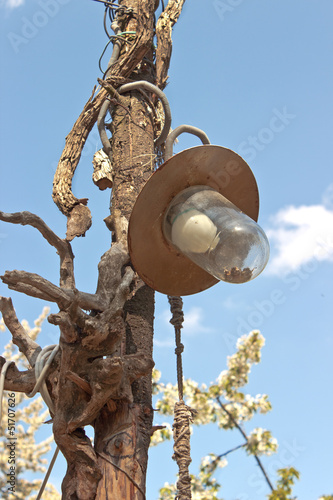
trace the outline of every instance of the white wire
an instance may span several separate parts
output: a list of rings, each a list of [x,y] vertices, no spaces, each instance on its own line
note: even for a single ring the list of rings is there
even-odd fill
[[[42,497],[42,495],[46,486],[50,475],[57,457],[59,450],[58,445],[52,458],[47,471],[40,489],[38,494],[36,498],[36,500],[40,500]]]
[[[43,348],[38,355],[35,365],[35,373],[36,383],[33,389],[27,396],[31,398],[39,391],[42,397],[49,409],[50,413],[54,414],[54,406],[48,391],[45,381],[46,374],[55,356],[60,349],[59,345],[55,344]],[[57,446],[48,468],[42,484],[37,496],[35,500],[40,500],[48,481],[50,475],[60,449]],[[0,424],[1,426],[2,414],[2,409],[3,391],[6,372],[9,366],[12,362],[7,360],[2,367],[0,374]]]
[[[54,414],[54,406],[48,391],[45,381],[45,376],[53,360],[59,349],[59,345],[55,344],[46,347],[39,353],[35,365],[35,371],[36,383],[34,388],[31,393],[27,394],[28,397],[31,398],[39,391],[48,407],[50,412]]]

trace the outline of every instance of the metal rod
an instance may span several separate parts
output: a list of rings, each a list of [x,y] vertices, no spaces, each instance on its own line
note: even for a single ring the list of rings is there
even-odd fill
[[[203,144],[210,144],[210,140],[204,131],[196,127],[184,124],[179,126],[170,133],[167,138],[165,144],[165,149],[164,160],[166,161],[173,156],[173,146],[174,142],[179,135],[185,132],[196,136],[200,139]]]
[[[151,83],[143,80],[144,81],[139,81],[122,85],[121,87],[116,90],[120,93],[123,93],[131,90],[140,89],[145,89],[156,94],[160,100],[162,104],[164,110],[165,118],[164,122],[164,126],[160,135],[154,142],[156,147],[165,141],[168,136],[171,124],[171,111],[169,103],[165,94],[158,87]]]

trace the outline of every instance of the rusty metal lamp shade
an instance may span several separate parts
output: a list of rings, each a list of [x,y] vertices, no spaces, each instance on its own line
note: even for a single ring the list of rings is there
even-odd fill
[[[263,230],[256,224],[259,208],[259,198],[257,184],[251,169],[241,157],[229,149],[209,144],[195,147],[185,150],[169,158],[150,178],[138,197],[130,218],[128,237],[130,255],[133,266],[144,282],[157,291],[165,294],[178,296],[194,294],[209,288],[221,280],[236,283],[248,281],[258,275],[266,265],[269,254],[269,245]],[[228,217],[232,222],[233,228],[228,231]],[[197,235],[193,237],[192,228],[197,231]]]

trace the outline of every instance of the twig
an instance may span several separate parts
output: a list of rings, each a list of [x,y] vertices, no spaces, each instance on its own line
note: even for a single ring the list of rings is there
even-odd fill
[[[60,239],[46,224],[40,217],[35,214],[31,213],[27,211],[12,213],[5,213],[0,210],[0,220],[14,224],[29,225],[36,228],[43,236],[47,240],[49,244],[53,246],[60,252],[65,252],[68,248],[64,240]]]
[[[41,348],[36,342],[32,340],[23,327],[19,321],[16,315],[11,299],[4,297],[0,297],[0,309],[5,323],[12,335],[13,343],[18,346],[19,350],[23,353],[29,362],[32,368],[41,349]]]
[[[26,211],[14,213],[5,213],[0,211],[0,220],[15,224],[28,225],[36,228],[47,241],[52,246],[57,250],[60,258],[60,274],[61,278],[60,285],[66,287],[71,288],[75,286],[74,277],[73,262],[74,256],[70,245],[67,241],[62,239],[55,234],[40,217],[35,214]]]
[[[13,362],[8,368],[4,385],[4,389],[8,391],[18,392],[22,392],[27,393],[32,391],[34,386],[36,382],[35,374],[33,369],[26,370],[21,372]],[[2,367],[6,362],[5,358],[0,356],[0,372]]]
[[[44,278],[37,274],[24,271],[12,270],[14,271],[6,271],[4,276],[0,276],[3,282],[11,289],[22,292],[28,295],[36,297],[44,300],[58,303],[66,307],[70,307],[70,298],[63,290]]]
[[[4,276],[0,276],[3,282],[8,285],[9,288],[46,301],[57,303],[61,309],[70,307],[73,301],[76,300],[79,307],[86,310],[92,310],[103,311],[106,306],[105,302],[96,294],[91,294],[70,289],[60,288],[44,278],[37,274],[24,271],[12,270],[14,271],[6,271]]]
[[[223,403],[221,401],[219,397],[216,398],[216,399],[219,405],[232,421],[236,427],[240,432],[246,441],[247,444],[248,442],[248,438],[246,434],[239,424]],[[271,490],[273,492],[274,488],[261,461],[257,455],[253,454],[254,457],[264,476],[267,483]]]
[[[102,80],[103,79],[97,78],[98,82],[101,86],[101,87],[105,88],[112,98],[116,99],[119,103],[122,99],[122,98],[115,88],[110,84],[110,82]]]
[[[237,446],[217,456],[215,460],[213,462],[217,461],[217,460],[222,458],[233,452],[246,446],[247,443],[243,443],[243,444]]]

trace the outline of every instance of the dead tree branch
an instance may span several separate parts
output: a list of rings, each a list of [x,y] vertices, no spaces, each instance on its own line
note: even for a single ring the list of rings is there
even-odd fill
[[[0,277],[5,284],[11,289],[20,292],[24,293],[27,295],[41,299],[46,301],[55,302],[64,307],[69,307],[70,303],[69,297],[63,290],[37,274],[24,271],[12,270],[14,271],[6,271],[4,275]]]
[[[14,271],[6,271],[4,275],[0,277],[5,284],[7,284],[8,288],[45,301],[57,303],[60,309],[68,309],[74,300],[77,302],[78,306],[85,310],[95,310],[100,311],[104,310],[107,304],[99,299],[98,294],[91,294],[71,289],[60,288],[37,274],[24,271],[12,270]]]
[[[172,29],[176,22],[177,22],[182,10],[185,0],[169,0],[169,1],[165,9],[161,14],[156,24],[157,47],[156,52],[156,85],[163,90],[167,84],[168,74],[172,50]]]
[[[6,374],[5,386],[5,390],[9,391],[29,393],[33,390],[36,382],[34,370],[19,371],[14,362],[8,367]],[[5,362],[6,364],[6,359],[0,356],[0,372]]]
[[[56,249],[60,259],[60,285],[68,288],[72,288],[75,286],[73,265],[74,256],[69,242],[58,237],[46,224],[40,217],[27,211],[15,213],[5,213],[0,211],[0,220],[6,222],[23,225],[28,225],[36,228],[47,241],[52,246]]]
[[[41,350],[41,348],[36,342],[32,340],[23,327],[19,321],[16,315],[11,299],[4,297],[0,297],[0,310],[5,324],[12,335],[13,343],[18,346],[19,350],[23,353],[29,362],[32,367],[34,366],[36,359],[38,355]]]
[[[61,211],[68,217],[67,234],[67,239],[71,240],[77,236],[83,236],[91,225],[91,214],[89,209],[86,205],[88,200],[84,198],[78,199],[72,194],[72,179],[80,159],[85,142],[97,119],[100,108],[107,95],[107,91],[101,88],[94,98],[91,96],[67,137],[65,147],[59,161],[53,183],[53,199]],[[107,81],[113,85],[118,85],[125,82],[150,48],[151,42],[151,34],[147,27],[147,12],[143,8],[134,13],[137,18],[137,27],[135,41],[130,47],[125,47],[119,59],[112,67],[108,73]]]

